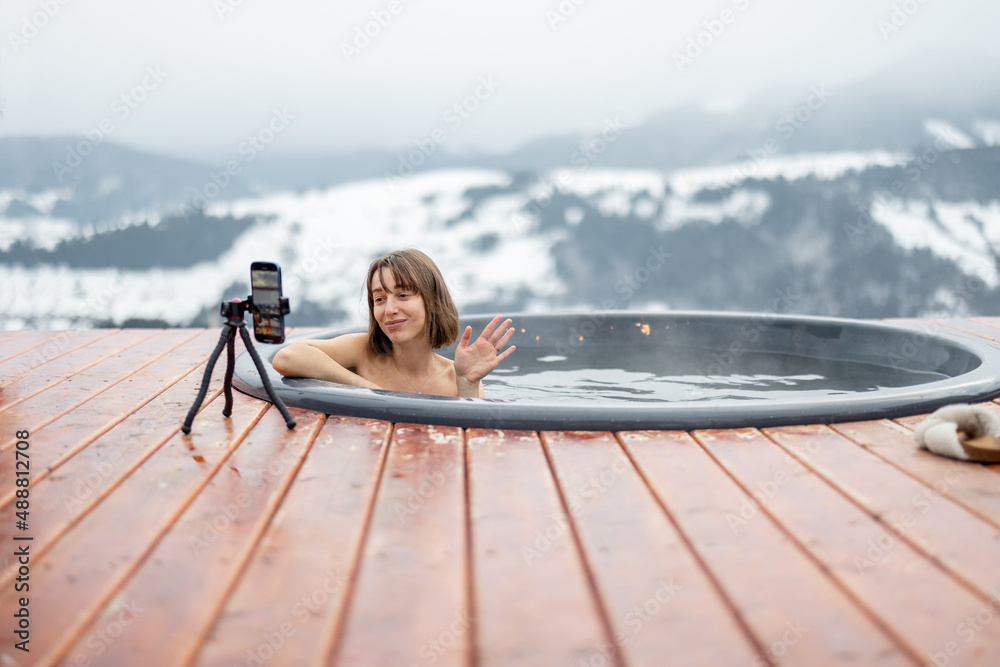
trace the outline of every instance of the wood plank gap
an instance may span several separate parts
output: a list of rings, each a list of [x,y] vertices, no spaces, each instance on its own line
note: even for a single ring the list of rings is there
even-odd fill
[[[775,437],[782,429],[763,429],[762,433],[773,443],[799,462],[811,472],[851,503],[870,516],[883,527],[885,533],[908,544],[913,550],[924,557],[963,586],[972,594],[987,602],[993,599],[985,587],[979,586],[967,576],[943,560],[927,546],[913,536],[913,531],[903,531],[895,530],[890,522],[884,518],[884,513],[867,506],[860,498],[837,484],[836,480],[817,465],[811,465],[808,458],[802,456],[791,447],[781,442],[780,438]],[[832,430],[828,429],[842,440],[860,448],[862,452],[867,453],[865,449],[853,441]],[[927,490],[935,491],[932,487],[922,480],[912,480]]]
[[[76,332],[72,330],[48,331],[31,330],[23,333],[28,334],[19,339],[12,342],[4,341],[3,347],[0,351],[0,364],[4,364],[21,355],[29,353],[33,350],[49,343],[73,336]]]
[[[52,663],[71,649],[82,633],[96,618],[102,609],[112,601],[126,582],[136,573],[163,538],[194,501],[197,496],[204,488],[256,425],[271,405],[262,401],[256,415],[250,418],[246,427],[233,440],[219,459],[202,477],[193,487],[190,494],[168,516],[153,539],[141,549],[128,565],[118,572],[116,577],[111,577],[103,592],[96,595],[88,608],[83,613],[78,612],[70,625],[41,658],[42,663]]]
[[[11,343],[14,339],[27,333],[28,330],[11,331],[7,330],[0,333],[3,337],[0,340],[0,364],[18,354],[15,347],[16,343]]]
[[[998,329],[998,334],[1000,334],[1000,319],[993,317],[980,316],[980,317],[965,318],[988,326],[993,327]]]
[[[154,337],[158,333],[151,330],[149,334],[119,348],[114,348],[102,356],[96,357],[88,364],[74,369],[71,374],[75,375],[84,372]],[[16,398],[9,402],[5,402],[0,408],[0,412],[6,411],[31,398],[57,387],[71,376],[62,376],[58,380]],[[71,411],[77,406],[74,405],[62,413],[53,417],[39,426],[35,426],[32,430],[38,430],[48,423]],[[15,443],[12,441],[5,446],[0,446],[0,452],[7,451]],[[87,347],[94,343],[107,340],[111,334],[88,343]],[[50,363],[60,357],[45,362]]]
[[[479,650],[477,608],[475,591],[475,566],[474,557],[472,507],[469,456],[469,432],[467,428],[462,429],[464,489],[466,549],[465,559],[466,565],[466,602],[470,627],[467,662],[470,667],[477,667],[479,663]]]
[[[74,347],[58,353],[45,357],[33,366],[19,365],[14,369],[16,374],[12,376],[8,374],[8,369],[2,366],[13,362],[13,358],[0,365],[0,371],[6,376],[5,380],[0,381],[0,390],[9,387],[35,370],[114,335],[123,331],[121,330],[106,330],[95,334],[92,329],[84,332],[72,332],[66,336],[56,337],[55,341],[73,337],[75,333],[84,340]],[[9,404],[5,402],[0,408],[0,410],[4,410],[20,401],[16,401]],[[43,391],[46,387],[32,393]],[[63,378],[56,382],[61,382]]]
[[[696,432],[690,432],[691,436],[695,441],[715,463],[738,487],[744,493],[751,498],[760,512],[765,515],[788,540],[792,544],[827,577],[832,585],[857,607],[860,612],[897,645],[901,651],[916,664],[924,665],[925,661],[918,648],[912,645],[872,608],[867,603],[863,598],[832,572],[832,568],[825,563],[800,540],[795,535],[766,504],[760,503],[753,494],[753,490],[743,483],[711,450],[702,440]],[[761,435],[758,429],[747,429],[747,431]]]
[[[134,460],[132,464],[125,467],[123,473],[109,482],[107,486],[94,493],[93,497],[80,501],[83,506],[80,512],[70,518],[68,522],[36,544],[35,559],[40,558],[58,543],[73,528],[87,517],[137,470],[163,447],[169,443],[179,432],[181,422],[178,421],[176,426],[169,431],[159,441],[155,441]],[[208,392],[205,402],[198,414],[201,415],[223,392],[221,385],[215,389]],[[14,575],[14,569],[5,570],[0,573],[0,590],[10,582]],[[188,376],[195,373],[201,374],[197,368],[190,372]],[[47,487],[43,486],[43,493]]]
[[[207,522],[197,518],[213,508],[218,519],[223,500],[218,489],[227,487],[221,476],[232,478],[230,471],[220,467],[175,525],[167,530],[150,557],[120,588],[114,601],[102,608],[93,622],[83,627],[67,653],[58,657],[66,664],[78,665],[92,658],[92,639],[100,629],[110,627],[122,614],[121,600],[130,600],[143,605],[144,616],[135,615],[128,631],[100,651],[100,662],[113,665],[134,663],[137,657],[148,658],[149,637],[156,636],[163,642],[170,642],[157,655],[161,664],[179,664],[176,659],[199,645],[205,628],[195,625],[206,618],[213,618],[218,606],[238,578],[243,564],[279,505],[283,493],[315,438],[326,416],[293,409],[299,421],[298,432],[287,429],[282,416],[274,409],[266,410],[259,423],[247,433],[247,437],[224,464],[230,468],[236,462],[240,469],[254,474],[254,465],[265,466],[279,458],[263,459],[263,453],[276,454],[266,448],[274,442],[284,451],[285,443],[298,440],[300,449],[291,464],[272,474],[274,487],[261,479],[263,492],[240,503],[233,512],[224,514],[230,524],[218,530],[214,538],[196,530]],[[247,538],[227,541],[220,533],[230,530],[229,537],[240,532],[239,521],[250,516]],[[227,569],[205,563],[208,558],[236,565]],[[179,622],[170,615],[170,609],[186,618]],[[169,587],[170,593],[163,593],[161,587]]]
[[[220,615],[214,619],[194,663],[206,667],[230,667],[235,664],[274,661],[272,653],[281,648],[280,664],[324,665],[331,629],[344,609],[344,594],[353,562],[351,558],[361,538],[365,511],[376,484],[380,458],[384,453],[391,424],[384,421],[328,416],[297,476],[269,525]],[[257,426],[251,438],[263,427]]]
[[[971,320],[961,320],[949,318],[945,319],[934,320],[933,324],[958,332],[966,336],[997,346],[1000,342],[1000,330],[985,324],[978,323]]]
[[[549,471],[556,488],[563,514],[566,518],[571,536],[585,574],[586,580],[599,615],[600,623],[607,643],[616,647],[611,657],[611,663],[617,667],[625,667],[623,653],[615,642],[615,631],[607,606],[600,594],[596,579],[594,568],[584,547],[575,518],[559,478],[546,436],[545,432],[538,432],[539,438]]]
[[[859,442],[850,436],[850,429],[852,424],[864,424],[864,421],[855,423],[831,424],[831,428],[895,467],[914,479],[928,485],[928,481],[924,477],[874,448]],[[935,492],[945,496],[971,513],[1000,529],[1000,515],[992,516],[983,510],[970,503],[959,495],[934,489]],[[972,466],[990,473],[1000,473],[999,466],[990,466],[969,463],[946,457],[941,457],[943,465],[954,466]],[[881,420],[873,423],[884,423],[887,428],[896,428],[909,434],[912,439],[913,430],[906,422],[899,420]],[[937,456],[928,452],[927,456]]]
[[[40,470],[31,480],[31,488],[47,477],[56,469],[113,428],[121,423],[133,413],[142,408],[178,382],[183,380],[184,376],[180,376],[172,383],[163,387],[155,394],[137,403],[126,412],[121,413],[110,421],[101,429],[92,433],[80,440],[76,446],[65,452],[58,458]],[[88,396],[59,414],[53,416],[41,425],[32,429],[33,435],[39,431],[106,392],[113,387],[130,379],[133,375],[166,356],[194,338],[196,334],[179,342],[148,362],[134,369],[97,393]],[[14,490],[6,495],[0,497],[0,508],[6,507],[14,498]],[[206,400],[215,399],[213,395]]]
[[[202,645],[207,638],[248,566],[253,555],[297,477],[322,428],[328,419],[328,415],[323,414],[316,422],[303,450],[276,496],[273,503],[259,520],[255,533],[237,563],[226,586],[216,601],[215,607],[209,615],[210,621],[203,626],[202,630],[192,642],[191,647],[181,664],[192,665],[198,657]]]
[[[751,630],[742,614],[722,585],[718,578],[698,551],[690,537],[673,515],[662,498],[657,494],[646,473],[621,439],[619,433],[615,431],[614,436],[619,448],[632,464],[649,493],[665,515],[717,594],[731,613],[740,629],[744,634],[750,644],[754,646],[765,665],[774,665],[767,658],[769,651],[759,638]]]
[[[354,598],[358,577],[374,517],[374,511],[388,461],[393,439],[397,429],[397,424],[393,423],[387,431],[380,455],[376,480],[367,502],[361,535],[351,559],[351,565],[345,586],[343,612],[338,615],[335,625],[331,628],[329,644],[323,654],[327,657],[324,664],[333,666],[339,664],[338,656]]]

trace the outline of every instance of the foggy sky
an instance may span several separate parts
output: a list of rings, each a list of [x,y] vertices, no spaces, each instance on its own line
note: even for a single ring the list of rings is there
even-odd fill
[[[268,149],[277,152],[343,151],[368,147],[392,150],[426,140],[437,130],[445,151],[504,151],[545,134],[598,131],[609,117],[636,124],[658,110],[697,100],[718,108],[736,105],[748,94],[779,84],[835,85],[867,76],[903,58],[931,48],[960,47],[1000,57],[995,31],[1000,24],[1000,4],[994,0],[725,0],[651,3],[634,0],[504,0],[370,0],[340,4],[315,0],[173,0],[165,4],[116,0],[4,0],[0,5],[0,135],[75,135],[98,132],[118,143],[175,156],[212,161],[230,156],[247,137],[272,123],[276,111],[292,118]]]

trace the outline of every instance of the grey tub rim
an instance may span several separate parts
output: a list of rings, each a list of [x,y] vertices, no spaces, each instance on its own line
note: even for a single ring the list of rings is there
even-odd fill
[[[842,318],[743,312],[693,311],[615,311],[605,316],[609,320],[659,320],[768,321],[768,327],[849,327],[860,332],[879,333],[913,339],[922,336],[948,348],[979,358],[978,367],[947,379],[916,385],[813,399],[782,398],[724,403],[698,402],[630,403],[618,401],[594,404],[447,397],[360,388],[307,378],[285,378],[272,368],[271,361],[280,348],[296,340],[320,339],[360,330],[356,328],[332,329],[291,337],[282,345],[256,345],[276,393],[287,406],[336,415],[408,423],[491,429],[611,431],[632,430],[685,430],[819,424],[896,418],[927,413],[947,404],[984,402],[1000,396],[1000,349],[981,340],[957,332],[927,331],[885,322]],[[236,359],[233,384],[236,389],[260,399],[268,400],[258,373],[247,351]],[[529,313],[509,315],[515,323],[545,318],[595,319],[595,312],[566,312],[547,314]],[[475,336],[490,317],[475,315],[462,318],[462,326],[472,324]]]

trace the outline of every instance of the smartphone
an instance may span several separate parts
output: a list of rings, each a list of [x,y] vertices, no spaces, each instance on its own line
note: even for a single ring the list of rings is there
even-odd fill
[[[281,273],[279,264],[268,262],[252,262],[251,269],[252,310],[254,325],[254,334],[257,341],[265,343],[282,343],[284,339],[284,316],[281,301]]]

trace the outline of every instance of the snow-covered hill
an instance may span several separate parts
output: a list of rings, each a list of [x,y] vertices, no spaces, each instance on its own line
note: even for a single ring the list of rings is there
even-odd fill
[[[357,325],[367,317],[362,288],[366,267],[375,256],[400,247],[418,247],[437,260],[463,312],[543,311],[556,309],[687,308],[778,311],[866,317],[993,314],[1000,289],[996,260],[1000,244],[1000,148],[958,149],[941,141],[927,149],[770,156],[763,160],[673,171],[602,169],[588,162],[535,173],[477,169],[450,169],[417,173],[405,179],[369,179],[301,192],[286,192],[213,201],[201,211],[136,211],[89,222],[58,214],[72,206],[72,190],[0,189],[0,328],[50,328],[142,324],[216,326],[219,301],[249,293],[249,263],[271,259],[283,265],[285,291],[292,303],[291,325]]]

